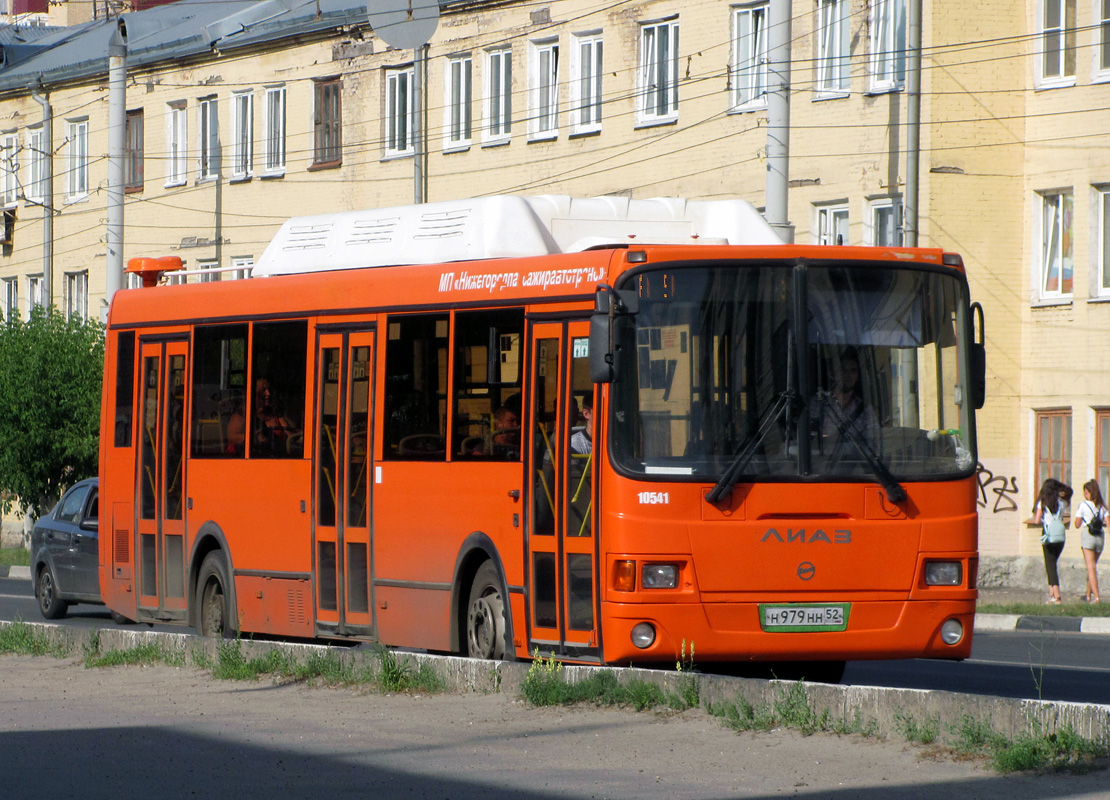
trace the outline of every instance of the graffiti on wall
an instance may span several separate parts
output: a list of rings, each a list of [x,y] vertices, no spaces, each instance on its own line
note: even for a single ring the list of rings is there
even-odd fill
[[[996,475],[979,461],[976,474],[978,486],[977,505],[984,508],[991,507],[993,499],[992,513],[998,513],[1018,510],[1017,500],[1018,488],[1016,476],[1010,476]]]

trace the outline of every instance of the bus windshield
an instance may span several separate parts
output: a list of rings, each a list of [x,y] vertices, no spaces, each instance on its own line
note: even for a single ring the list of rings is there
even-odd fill
[[[715,481],[728,474],[745,481],[830,479],[896,481],[950,479],[970,475],[976,464],[970,406],[966,281],[955,271],[867,263],[713,262],[638,272],[620,288],[639,293],[639,313],[616,320],[620,354],[613,385],[610,441],[615,465],[626,473],[657,479]]]

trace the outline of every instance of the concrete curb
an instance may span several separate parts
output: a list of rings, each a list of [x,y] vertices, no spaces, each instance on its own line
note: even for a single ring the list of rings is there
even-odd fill
[[[1110,634],[1110,617],[1070,617],[996,614],[976,614],[974,628],[975,632],[1006,632],[1018,630],[1028,630],[1085,633]]]
[[[1045,734],[1066,726],[1087,739],[1102,741],[1110,737],[1110,705],[1011,699],[939,691],[809,683],[805,685],[806,699],[817,716],[827,710],[831,719],[871,726],[881,735],[897,735],[905,720],[935,720],[943,726],[957,726],[967,717],[988,723],[993,729],[1011,738],[1037,724]],[[603,669],[615,671],[622,682],[637,679],[680,695],[690,679],[696,680],[701,708],[724,702],[734,703],[742,698],[757,707],[780,703],[794,682],[718,676],[628,668],[569,666],[563,668],[567,681],[578,682]],[[0,623],[0,629],[16,624],[25,625],[74,656],[95,639],[100,651],[131,649],[144,644],[154,644],[181,654],[188,663],[214,663],[225,641],[192,635],[113,627],[92,631],[45,623]],[[397,661],[418,667],[425,664],[441,677],[450,691],[518,694],[532,664],[520,662],[498,662],[426,654],[396,653]],[[330,650],[343,660],[380,667],[377,654],[373,649],[329,648],[325,645],[241,640],[238,645],[244,658],[253,658],[275,650],[300,658]]]
[[[6,577],[16,579],[25,579],[30,580],[30,566],[6,566],[0,565],[0,577]]]

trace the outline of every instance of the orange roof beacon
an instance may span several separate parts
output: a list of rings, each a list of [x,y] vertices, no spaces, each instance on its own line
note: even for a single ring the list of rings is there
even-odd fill
[[[934,249],[787,245],[744,201],[506,196],[297,218],[286,222],[246,280],[193,282],[176,259],[134,259],[144,287],[116,293],[109,314],[101,434],[101,589],[109,608],[131,619],[190,624],[206,635],[241,633],[357,639],[499,659],[539,654],[584,663],[673,662],[687,644],[700,662],[809,661],[923,657],[961,659],[971,654],[977,563],[975,410],[984,402],[982,312],[971,303],[960,257]]]

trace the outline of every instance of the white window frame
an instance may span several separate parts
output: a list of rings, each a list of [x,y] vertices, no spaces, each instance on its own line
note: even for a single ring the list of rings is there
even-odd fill
[[[485,51],[485,74],[484,89],[485,95],[483,127],[483,143],[502,143],[508,141],[511,135],[512,101],[512,48],[500,47]]]
[[[818,58],[816,66],[816,89],[819,97],[835,96],[840,98],[850,92],[850,40],[848,18],[849,0],[818,0],[817,18],[818,22]]]
[[[78,318],[83,319],[88,317],[88,270],[64,273],[63,302],[66,318]]]
[[[18,158],[18,133],[5,133],[0,136],[0,204],[8,207],[16,205],[19,193]]]
[[[197,105],[198,121],[198,146],[197,181],[217,180],[220,172],[220,154],[218,98],[214,95],[198,99]]]
[[[89,187],[89,121],[87,117],[80,119],[66,121],[66,175],[65,186],[66,202],[87,199]]]
[[[870,47],[869,56],[870,90],[873,94],[900,90],[904,87],[906,60],[905,56],[906,40],[906,0],[872,0],[870,8]]]
[[[29,155],[27,160],[28,174],[24,193],[25,199],[33,203],[41,204],[45,196],[45,169],[46,161],[44,132],[41,126],[28,128],[27,137],[27,147]]]
[[[1036,29],[1036,75],[1038,88],[1048,88],[1070,86],[1076,83],[1077,28],[1076,17],[1078,0],[1036,0],[1035,7],[1037,16]],[[1049,14],[1055,14],[1057,18],[1050,23]]]
[[[1075,207],[1073,191],[1069,188],[1038,192],[1037,199],[1038,220],[1034,228],[1038,232],[1039,254],[1037,283],[1039,299],[1051,302],[1071,298],[1074,292],[1074,239]],[[1072,283],[1070,290],[1063,289],[1066,279],[1069,275]],[[1064,227],[1070,228],[1070,234],[1064,237]],[[1056,279],[1050,276],[1055,269]],[[1066,245],[1071,252],[1063,252]]]
[[[30,315],[35,307],[41,307],[43,299],[43,276],[40,272],[39,274],[26,275],[26,319],[30,320]]]
[[[219,282],[222,278],[221,272],[219,271],[220,263],[218,259],[197,259],[195,267],[198,270],[213,270],[209,272],[198,272],[195,277],[197,283],[214,282]]]
[[[678,52],[679,20],[675,17],[665,20],[642,24],[640,32],[640,51],[637,75],[637,124],[642,126],[671,123],[678,119]]]
[[[401,67],[385,68],[385,108],[384,119],[385,125],[384,150],[386,159],[413,156],[415,139],[414,70],[413,64]]]
[[[244,180],[253,176],[254,160],[254,90],[248,90],[234,93],[231,98],[232,133],[231,172],[231,180]]]
[[[887,196],[868,200],[865,233],[865,244],[871,246],[883,246],[902,247],[904,240],[904,213],[901,196]],[[884,237],[882,231],[883,226],[880,221],[880,216],[884,216],[889,212],[892,225],[889,229],[893,241],[889,242],[883,241]]]
[[[770,15],[770,5],[768,1],[732,7],[732,69],[733,75],[732,110],[754,110],[766,107],[769,81],[767,27]]]
[[[844,203],[830,205],[815,206],[816,220],[814,230],[814,243],[821,245],[849,245],[850,222],[849,205]],[[838,231],[842,236],[842,240],[837,241]]]
[[[533,140],[542,140],[556,138],[558,133],[559,60],[560,50],[558,38],[548,38],[529,42],[529,137]]]
[[[1094,19],[1096,23],[1093,27],[1094,40],[1092,73],[1096,82],[1110,81],[1110,0],[1092,0]]]
[[[570,88],[571,122],[573,133],[584,134],[600,132],[602,125],[603,86],[603,38],[600,31],[593,31],[572,36]]]
[[[271,177],[284,175],[286,171],[286,86],[272,86],[265,89],[264,106],[263,175]]]
[[[1110,186],[1095,187],[1096,197],[1096,217],[1098,231],[1097,240],[1097,255],[1095,261],[1098,265],[1098,269],[1092,271],[1091,297],[1104,298],[1110,298]]]
[[[228,280],[241,280],[249,278],[254,265],[254,260],[253,256],[240,256],[231,258],[231,269],[228,275]]]
[[[167,124],[166,129],[166,161],[167,169],[165,187],[181,186],[187,183],[188,171],[187,107],[185,101],[175,101],[167,104],[166,113]]]
[[[3,278],[3,312],[5,321],[11,321],[19,316],[19,281],[18,277]]]
[[[444,149],[449,151],[462,150],[471,147],[473,134],[473,64],[472,55],[468,53],[448,57],[445,62],[444,131]]]

